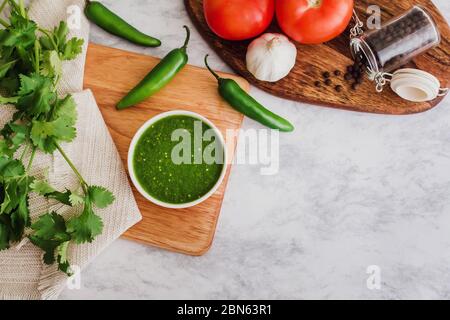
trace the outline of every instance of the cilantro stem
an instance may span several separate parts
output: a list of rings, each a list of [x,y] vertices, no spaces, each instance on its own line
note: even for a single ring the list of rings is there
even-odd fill
[[[82,176],[76,168],[75,166],[64,151],[59,144],[55,142],[55,145],[57,149],[60,153],[71,168],[79,180],[83,189],[84,193],[87,194],[87,189],[88,185]]]
[[[1,18],[0,19],[0,24],[4,26],[5,28],[9,28],[10,26],[6,21]]]
[[[1,6],[0,7],[0,13],[2,13],[8,1],[9,0],[4,0]]]
[[[40,70],[40,45],[38,40],[35,40],[35,66],[36,72],[39,72]]]
[[[36,147],[33,147],[32,153],[30,157],[28,165],[26,171],[28,172],[31,168],[32,164],[36,154]]]
[[[25,18],[27,18],[26,10],[25,9],[24,0],[19,0],[19,6],[21,15]]]
[[[38,30],[46,35],[49,39],[54,47],[55,50],[58,50],[58,46],[54,40],[51,34],[50,34],[51,32],[47,30],[43,29],[39,27]]]
[[[20,158],[20,160],[21,162],[28,151],[29,147],[29,144],[26,144],[24,149]]]

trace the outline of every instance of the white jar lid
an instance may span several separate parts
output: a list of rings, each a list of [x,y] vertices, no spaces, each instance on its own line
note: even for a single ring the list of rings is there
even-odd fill
[[[436,77],[429,73],[421,70],[407,68],[398,70],[392,75],[391,84],[391,89],[402,98],[414,102],[424,102],[433,100],[438,97],[440,90],[440,82]]]

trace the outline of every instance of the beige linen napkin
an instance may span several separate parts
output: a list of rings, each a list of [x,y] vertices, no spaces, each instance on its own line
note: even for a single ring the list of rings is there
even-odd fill
[[[64,76],[58,89],[61,94],[72,93],[78,107],[77,138],[73,143],[62,146],[89,184],[105,186],[114,193],[116,199],[113,205],[98,212],[104,223],[104,231],[93,243],[82,245],[70,245],[69,258],[72,265],[83,268],[106,247],[130,227],[139,221],[141,217],[128,182],[127,176],[119,155],[92,94],[90,90],[82,91],[84,70],[89,31],[89,25],[82,12],[84,0],[34,0],[31,4],[30,15],[38,24],[46,28],[51,28],[63,20],[71,19],[71,15],[79,13],[80,28],[72,29],[70,35],[86,39],[83,53],[79,58],[64,64]],[[25,240],[14,248],[0,252],[0,299],[56,299],[67,284],[67,276],[58,271],[56,266],[47,266],[42,264],[42,251]],[[77,180],[63,158],[56,152],[53,156],[42,154],[36,156],[33,174],[48,179],[51,184],[60,189],[68,188],[73,189],[78,187]],[[29,200],[33,219],[44,213],[55,209],[54,204],[38,196],[34,196]],[[0,129],[10,118],[14,109],[6,106],[0,106]],[[70,208],[65,211],[57,211],[65,215],[75,214]]]

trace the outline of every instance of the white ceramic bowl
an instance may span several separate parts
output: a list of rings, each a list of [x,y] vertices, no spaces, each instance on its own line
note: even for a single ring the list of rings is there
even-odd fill
[[[228,161],[227,148],[222,134],[218,128],[210,121],[206,118],[196,113],[182,110],[174,110],[157,115],[146,122],[137,132],[133,138],[129,148],[128,157],[128,170],[133,184],[144,197],[153,203],[166,208],[181,209],[195,206],[203,202],[215,193],[223,181],[226,174]],[[155,198],[146,192],[142,186],[139,183],[134,170],[133,162],[133,158],[136,146],[139,140],[149,127],[160,120],[170,116],[181,116],[188,116],[196,118],[206,123],[214,130],[216,135],[224,149],[224,165],[220,176],[214,187],[209,192],[199,199],[192,202],[181,204],[174,204],[163,202]]]

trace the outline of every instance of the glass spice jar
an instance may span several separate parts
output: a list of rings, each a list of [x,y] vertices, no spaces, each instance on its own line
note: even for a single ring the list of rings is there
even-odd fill
[[[439,31],[436,24],[430,14],[423,8],[419,6],[415,6],[403,14],[390,20],[379,29],[375,29],[369,32],[365,33],[360,30],[359,19],[356,19],[358,23],[355,28],[359,30],[353,31],[353,35],[361,35],[352,38],[350,44],[351,51],[354,59],[363,62],[370,79],[376,81],[377,85],[377,91],[381,92],[386,82],[386,76],[393,76],[388,73],[393,71],[406,64],[415,57],[439,45],[441,39]]]

